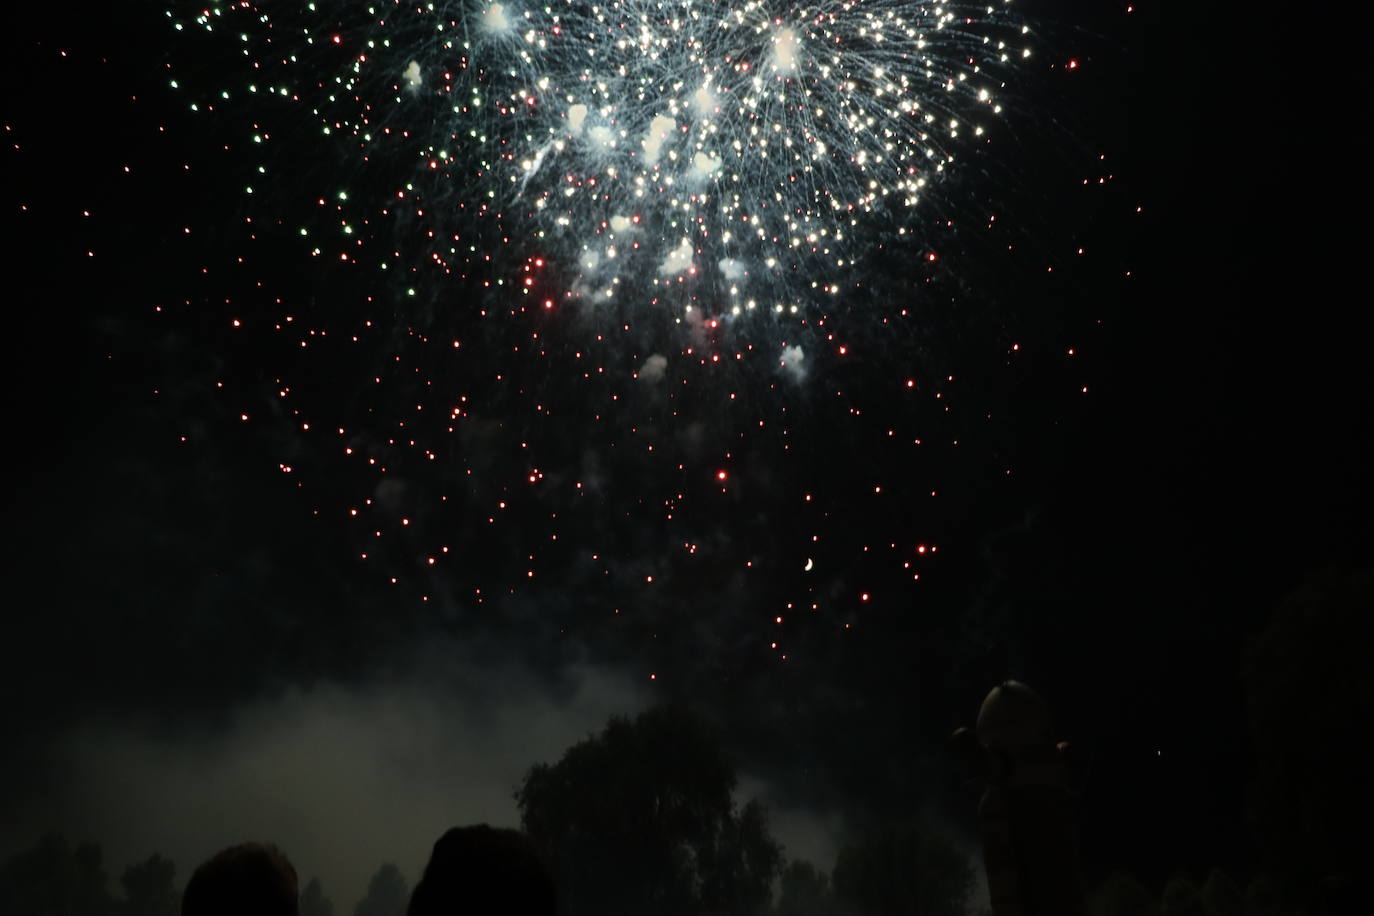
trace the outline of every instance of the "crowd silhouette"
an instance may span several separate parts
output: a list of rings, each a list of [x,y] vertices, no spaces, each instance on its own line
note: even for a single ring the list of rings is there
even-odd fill
[[[233,916],[237,914],[255,913],[261,916],[298,916],[298,881],[296,871],[287,857],[274,845],[248,842],[226,848],[198,867],[189,880],[183,894],[181,912],[187,916]]]
[[[481,824],[450,829],[435,843],[422,877],[410,897],[406,916],[451,916],[462,913],[500,913],[510,916],[553,916],[557,909],[553,877],[528,839],[518,831]],[[197,868],[187,884],[181,903],[181,916],[300,916],[297,873],[286,855],[274,845],[248,841],[222,850]]]

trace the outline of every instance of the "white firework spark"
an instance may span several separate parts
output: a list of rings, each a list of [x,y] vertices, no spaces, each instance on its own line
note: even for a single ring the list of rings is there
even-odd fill
[[[438,257],[463,257],[462,239],[442,215],[476,208],[560,259],[569,292],[595,301],[630,295],[660,301],[708,303],[715,314],[806,308],[870,246],[870,232],[907,234],[916,222],[910,214],[951,166],[958,150],[976,143],[1001,110],[999,99],[1014,61],[1029,54],[1007,0],[977,6],[943,0],[817,0],[807,3],[700,0],[558,0],[542,3],[467,1],[377,5],[325,12],[308,3],[291,29],[306,45],[345,44],[358,49],[334,74],[305,73],[291,92],[308,101],[329,136],[349,139],[360,156],[412,160],[424,181],[432,234],[460,242]],[[268,27],[281,15],[252,11]],[[218,25],[216,13],[198,17],[207,29]]]

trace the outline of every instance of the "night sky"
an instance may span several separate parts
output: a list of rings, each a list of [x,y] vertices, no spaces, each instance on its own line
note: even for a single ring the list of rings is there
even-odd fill
[[[377,863],[394,860],[414,879],[431,840],[452,823],[517,820],[510,793],[531,763],[550,760],[612,716],[680,700],[719,725],[740,768],[742,793],[763,798],[789,854],[829,865],[852,825],[877,812],[914,811],[973,855],[975,801],[941,747],[997,680],[1014,676],[1042,690],[1085,764],[1086,869],[1127,868],[1156,883],[1179,868],[1252,868],[1256,852],[1242,815],[1252,753],[1239,674],[1245,651],[1285,594],[1326,571],[1368,569],[1372,535],[1368,281],[1367,27],[1334,14],[1308,23],[1251,5],[1211,17],[1202,4],[1166,17],[1157,4],[1032,0],[966,27],[1033,52],[994,66],[963,44],[935,45],[935,66],[980,67],[937,100],[985,129],[931,140],[910,112],[889,115],[890,156],[949,162],[916,191],[858,155],[883,148],[833,111],[877,113],[876,79],[808,102],[819,115],[796,135],[854,144],[796,170],[759,142],[817,63],[804,40],[773,32],[770,75],[748,118],[684,110],[668,130],[615,84],[578,107],[540,87],[506,111],[494,76],[483,108],[422,11],[309,13],[296,3],[214,7],[208,32],[195,5],[160,3],[13,11],[5,129],[7,522],[3,721],[0,855],[53,830],[101,842],[116,866],[160,850],[182,869],[244,836],[276,840],[339,901],[354,900]],[[658,105],[673,74],[702,72],[685,40],[642,69]],[[519,61],[521,36],[491,29],[474,55]],[[710,82],[720,98],[746,97],[734,57]],[[926,67],[881,58],[924,101]],[[843,40],[836,59],[877,60],[877,46]],[[551,82],[577,83],[576,66],[557,56]],[[628,132],[606,152],[595,118]],[[546,121],[566,133],[566,148],[541,139]]]

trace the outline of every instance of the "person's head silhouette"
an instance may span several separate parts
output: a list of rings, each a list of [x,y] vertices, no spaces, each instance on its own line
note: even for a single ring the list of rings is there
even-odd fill
[[[556,896],[552,877],[529,840],[517,830],[493,828],[483,824],[451,829],[436,842],[430,859],[410,901],[408,916],[483,916],[488,913],[506,916],[553,916],[556,910]]]
[[[182,897],[181,916],[298,916],[298,889],[295,869],[283,853],[274,846],[260,843],[244,843],[223,850],[202,864],[191,876]]]

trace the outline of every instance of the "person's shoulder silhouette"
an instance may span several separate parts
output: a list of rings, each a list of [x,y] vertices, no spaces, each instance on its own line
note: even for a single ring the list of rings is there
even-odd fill
[[[556,910],[556,895],[552,876],[530,841],[517,830],[495,828],[482,824],[450,829],[435,843],[431,857],[410,901],[408,916],[480,916],[499,913],[503,916],[553,916]]]
[[[226,848],[202,864],[191,876],[182,897],[181,916],[298,916],[298,881],[296,871],[285,855],[274,845],[251,842]]]

